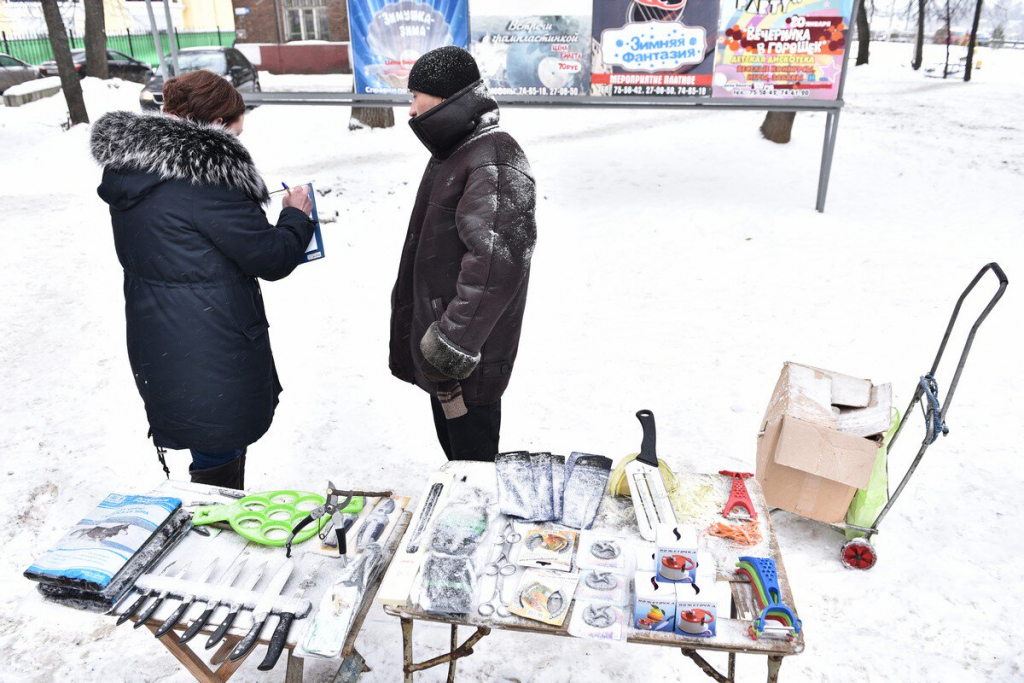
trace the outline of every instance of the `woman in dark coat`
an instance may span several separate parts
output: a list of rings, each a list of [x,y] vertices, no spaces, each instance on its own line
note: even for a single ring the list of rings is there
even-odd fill
[[[315,228],[309,217],[311,202],[304,189],[288,193],[276,227],[269,222],[262,208],[269,194],[246,149],[238,140],[246,111],[241,96],[225,79],[203,70],[169,80],[164,88],[165,115],[140,115],[127,112],[110,112],[94,124],[91,139],[92,157],[105,168],[98,194],[110,207],[116,251],[124,272],[128,355],[139,392],[143,398],[153,439],[163,462],[163,448],[192,450],[191,481],[243,488],[246,449],[269,429],[281,390],[268,337],[268,325],[258,279],[276,280],[287,276],[300,263]]]

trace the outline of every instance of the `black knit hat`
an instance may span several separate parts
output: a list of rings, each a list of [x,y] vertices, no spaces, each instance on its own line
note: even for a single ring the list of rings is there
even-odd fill
[[[464,88],[481,79],[479,69],[472,55],[464,49],[453,45],[449,45],[431,50],[420,57],[413,66],[409,74],[408,89],[447,99]]]

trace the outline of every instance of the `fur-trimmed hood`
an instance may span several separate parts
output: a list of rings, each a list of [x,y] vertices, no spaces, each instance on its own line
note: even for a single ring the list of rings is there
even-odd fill
[[[241,190],[254,201],[262,205],[270,200],[267,187],[256,169],[250,154],[235,136],[216,126],[166,116],[119,111],[105,114],[93,125],[90,144],[92,157],[104,167],[120,171],[141,171],[155,174],[164,180],[188,180],[194,184],[224,185]]]

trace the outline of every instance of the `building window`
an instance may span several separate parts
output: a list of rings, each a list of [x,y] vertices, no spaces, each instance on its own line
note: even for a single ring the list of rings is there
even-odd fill
[[[330,40],[327,7],[323,4],[324,0],[284,0],[284,5],[286,40]]]

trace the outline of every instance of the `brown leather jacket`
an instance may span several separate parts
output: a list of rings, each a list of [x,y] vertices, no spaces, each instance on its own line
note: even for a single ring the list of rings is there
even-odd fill
[[[536,239],[534,178],[525,155],[512,137],[498,128],[498,106],[479,81],[409,122],[415,133],[432,154],[418,190],[392,296],[390,367],[394,375],[436,395],[440,385],[423,375],[424,357],[443,375],[460,381],[466,405],[486,405],[499,400],[508,384],[518,349],[532,254]]]

